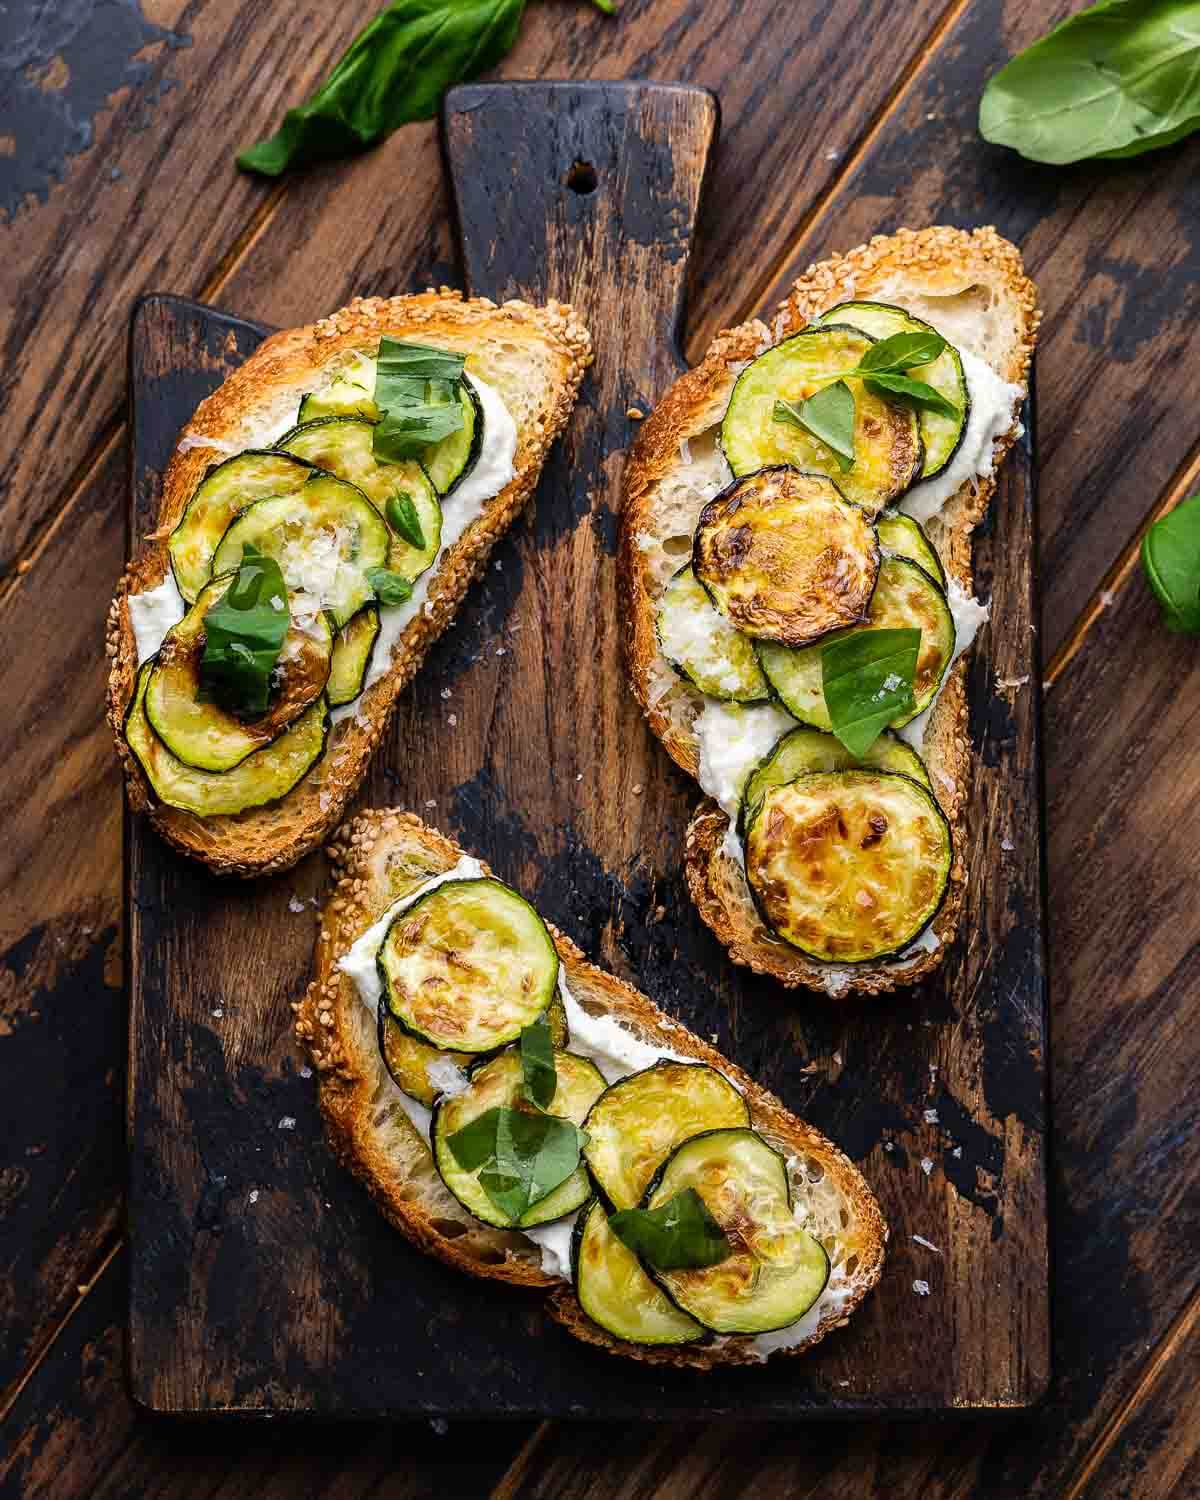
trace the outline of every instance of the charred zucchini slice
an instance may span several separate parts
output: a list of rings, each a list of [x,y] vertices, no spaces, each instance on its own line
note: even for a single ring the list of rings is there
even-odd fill
[[[856,366],[874,339],[854,328],[832,326],[804,330],[758,356],[739,376],[721,427],[721,446],[736,477],[769,466],[783,464],[833,477],[846,498],[864,507],[872,517],[901,494],[920,476],[923,464],[917,412],[896,402],[888,402],[866,389],[858,377],[846,380],[855,400],[854,463],[843,472],[832,450],[798,425],[774,419],[776,400],[799,404]]]
[[[549,933],[538,913],[517,893],[498,881],[484,878],[444,882],[397,915],[389,928],[376,960],[391,1015],[414,1036],[447,1051],[476,1053],[490,1051],[512,1041],[547,1010],[556,992],[559,958]]]
[[[374,400],[376,373],[376,360],[364,353],[356,353],[351,360],[339,369],[325,386],[305,395],[300,404],[297,419],[298,424],[306,424],[323,417],[334,416],[360,416],[372,422],[379,420],[379,411]]]
[[[701,1269],[656,1270],[652,1273],[676,1306],[716,1333],[755,1334],[786,1327],[801,1318],[817,1300],[830,1278],[830,1262],[823,1245],[794,1218],[786,1160],[750,1128],[742,1127],[709,1131],[682,1143],[656,1174],[641,1206],[656,1209],[687,1188],[695,1189],[730,1240],[733,1252],[723,1262]]]
[[[464,376],[461,387],[463,426],[433,446],[424,454],[423,461],[434,486],[443,498],[449,495],[474,467],[481,452],[484,432],[484,420],[482,404],[468,377]]]
[[[913,378],[926,381],[960,410],[957,418],[923,408],[918,414],[924,449],[924,459],[920,478],[931,478],[945,468],[961,443],[969,415],[969,393],[958,350],[949,344],[936,360],[906,372]],[[846,302],[835,307],[817,320],[820,325],[850,325],[878,340],[907,332],[936,332],[930,324],[893,305],[871,302]]]
[[[678,1143],[705,1130],[749,1123],[749,1108],[743,1096],[719,1071],[704,1064],[664,1060],[612,1084],[591,1109],[584,1126],[590,1138],[583,1154],[601,1195],[616,1209],[636,1207],[656,1170]]]
[[[213,559],[214,572],[222,572],[239,565],[247,542],[278,561],[290,594],[294,618],[328,609],[338,629],[375,597],[368,570],[387,567],[392,534],[380,513],[357,487],[330,474],[317,474],[293,494],[257,501],[234,520],[225,533]]]
[[[750,813],[768,788],[788,783],[812,772],[854,769],[876,769],[908,775],[930,790],[931,785],[925,766],[918,753],[890,730],[884,731],[861,759],[856,759],[833,735],[801,725],[784,735],[746,780],[739,810],[739,831],[743,833]]]
[[[916,519],[903,513],[887,511],[877,519],[876,528],[880,544],[886,553],[909,558],[925,571],[945,593],[947,586],[946,576],[939,557],[924,529]]]
[[[169,751],[151,729],[144,712],[144,696],[154,659],[149,659],[140,670],[136,691],[125,724],[125,737],[160,802],[203,817],[233,814],[280,799],[289,792],[323,753],[329,722],[324,698],[318,699],[273,743],[246,758],[231,770],[214,774],[186,766]]]
[[[168,633],[155,659],[144,697],[144,713],[155,734],[180,762],[195,769],[213,772],[228,771],[278,738],[323,691],[330,673],[332,634],[327,618],[318,614],[302,628],[293,622],[285,637],[274,673],[267,712],[254,719],[243,719],[202,696],[201,671],[205,645],[205,617],[224,595],[235,575],[227,574],[207,585],[182,621]]]
[[[475,1173],[461,1167],[448,1143],[451,1137],[479,1116],[492,1108],[533,1109],[522,1100],[522,1067],[518,1048],[510,1048],[472,1070],[468,1089],[449,1097],[441,1098],[435,1107],[431,1131],[434,1160],[447,1188],[474,1217],[498,1227],[527,1227],[553,1220],[578,1209],[591,1193],[584,1164],[542,1199],[532,1204],[518,1221],[507,1216],[488,1196]],[[546,1113],[581,1124],[592,1104],[606,1086],[603,1076],[591,1061],[567,1052],[554,1052],[557,1086]]]
[[[863,620],[876,582],[881,557],[873,524],[861,506],[848,502],[830,478],[776,465],[736,479],[702,509],[693,542],[693,572],[723,616],[743,634],[801,647],[832,631]]]
[[[379,610],[375,604],[369,604],[355,614],[339,631],[334,641],[327,690],[327,695],[330,705],[336,707],[352,701],[361,693],[380,628]]]
[[[711,599],[695,578],[689,563],[670,579],[660,599],[656,621],[660,650],[673,669],[709,696],[728,701],[754,703],[770,697],[770,687],[758,663],[751,642],[714,608]]]
[[[592,1321],[618,1339],[642,1345],[676,1345],[694,1342],[707,1336],[707,1329],[676,1307],[648,1275],[637,1258],[609,1229],[606,1210],[598,1199],[593,1199],[580,1213],[572,1233],[572,1268],[575,1290],[582,1309]]]
[[[377,1016],[377,1033],[380,1053],[389,1074],[400,1090],[428,1107],[432,1107],[439,1095],[445,1091],[447,1078],[453,1078],[449,1068],[466,1069],[475,1061],[474,1055],[448,1052],[434,1047],[410,1034],[397,1022],[388,1009],[386,996],[381,996]],[[564,1050],[567,1045],[568,1037],[565,1010],[557,993],[546,1014],[554,1047]]]
[[[208,468],[167,543],[176,583],[186,602],[193,603],[214,572],[213,557],[226,530],[236,516],[254,502],[272,496],[289,494],[300,488],[312,475],[312,467],[298,458],[272,451],[249,450]]]
[[[768,788],[748,818],[745,847],[746,879],[768,926],[783,940],[821,962],[864,963],[901,952],[924,930],[940,908],[947,889],[953,852],[950,828],[930,790],[905,775],[875,770],[813,772],[785,785]]]
[[[852,629],[879,628],[920,628],[922,637],[914,683],[914,709],[891,722],[898,729],[931,704],[953,655],[956,637],[954,621],[945,595],[925,571],[907,558],[888,557],[882,563],[867,622]],[[825,641],[798,651],[772,642],[759,642],[756,647],[760,663],[781,703],[800,721],[827,731],[832,728],[823,694],[821,654]]]
[[[411,498],[423,542],[418,546],[392,529],[388,568],[412,582],[433,563],[440,546],[442,513],[434,486],[420,463],[413,460],[394,463],[377,461],[372,450],[373,422],[350,416],[329,416],[297,427],[280,440],[279,447],[356,486],[385,518],[389,499],[406,494]]]

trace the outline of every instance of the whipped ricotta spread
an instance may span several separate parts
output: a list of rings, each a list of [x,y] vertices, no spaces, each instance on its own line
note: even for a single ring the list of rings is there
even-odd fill
[[[380,630],[363,687],[364,692],[390,670],[392,653],[405,628],[425,606],[431,581],[443,556],[481,514],[487,502],[504,489],[514,476],[518,433],[515,421],[498,392],[473,372],[467,377],[478,394],[483,412],[483,444],[475,466],[444,501],[441,545],[430,567],[416,580],[411,597],[401,605],[380,607]],[[170,572],[158,587],[127,599],[138,650],[139,665],[157,652],[167,634],[183,617],[187,608]],[[243,448],[268,447],[294,425],[297,397],[289,391],[242,425]],[[224,451],[231,445],[186,435],[180,441],[180,449],[205,445]],[[330,711],[334,723],[359,712],[361,697]]]
[[[947,597],[954,623],[956,635],[954,651],[936,695],[929,707],[897,732],[920,754],[923,750],[926,731],[931,716],[948,680],[953,665],[973,642],[980,628],[989,618],[990,606],[981,603],[965,591],[955,578],[948,579]]]
[[[664,1059],[691,1061],[685,1055],[637,1037],[610,1015],[591,1015],[575,998],[560,964],[558,986],[568,1027],[570,1052],[591,1059],[609,1084]],[[433,878],[391,904],[338,961],[337,967],[349,976],[371,1016],[376,1015],[382,988],[375,959],[394,917],[431,890],[450,880],[484,878],[479,861],[463,855],[453,868]],[[772,1351],[798,1344],[816,1330],[824,1309],[840,1304],[846,1296],[845,1277],[836,1267],[824,1292],[801,1320],[783,1329],[754,1337],[750,1346],[765,1359]],[[552,1222],[523,1229],[522,1233],[539,1246],[543,1272],[571,1281],[571,1242],[578,1211]],[[428,1145],[431,1141],[432,1112],[402,1091],[389,1079],[391,1092]],[[467,1086],[463,1073],[447,1058],[438,1058],[427,1070],[432,1086],[455,1094]],[[796,1217],[803,1218],[802,1206],[797,1204]]]

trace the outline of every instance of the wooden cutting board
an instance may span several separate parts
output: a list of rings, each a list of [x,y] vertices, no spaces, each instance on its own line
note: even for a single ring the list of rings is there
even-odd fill
[[[1028,434],[1009,460],[976,550],[978,589],[994,613],[970,660],[971,733],[979,754],[967,921],[940,974],[917,990],[862,1004],[788,992],[733,967],[695,914],[680,869],[684,828],[699,795],[646,731],[623,674],[613,568],[622,455],[635,428],[630,408],[648,410],[679,369],[678,336],[703,175],[717,135],[717,103],[706,91],[660,84],[524,84],[461,87],[448,96],[442,130],[461,239],[464,285],[473,294],[570,299],[593,329],[598,355],[567,433],[550,458],[529,518],[516,526],[403,700],[360,800],[412,808],[483,857],[586,949],[724,1049],[860,1162],[881,1200],[893,1237],[882,1284],[850,1325],[805,1359],[701,1375],[660,1372],[582,1347],[541,1315],[537,1296],[471,1280],[412,1250],[333,1161],[321,1136],[313,1082],[290,1036],[291,1004],[304,990],[326,870],[319,854],[285,876],[252,884],[222,882],[171,853],[139,819],[127,828],[130,1014],[130,1374],[135,1397],[154,1410],[336,1416],[568,1415],[673,1419],[736,1411],[777,1418],[1019,1406],[1037,1399],[1048,1377],[1045,974],[1032,441]],[[179,298],[152,295],[136,306],[131,332],[132,548],[154,524],[161,472],[194,405],[250,354],[267,330]]]

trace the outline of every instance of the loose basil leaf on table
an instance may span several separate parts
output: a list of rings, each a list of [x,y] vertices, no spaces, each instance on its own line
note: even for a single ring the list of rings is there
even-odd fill
[[[425,548],[425,537],[415,505],[409,492],[400,492],[389,497],[386,503],[385,512],[386,518],[392,529],[413,547],[420,549]]]
[[[773,414],[774,420],[790,422],[803,428],[832,450],[842,473],[848,470],[854,462],[854,431],[855,407],[853,395],[844,381],[838,379],[798,405],[782,400],[776,400]]]
[[[1200,634],[1200,494],[1183,502],[1152,525],[1143,539],[1141,550],[1143,568],[1150,586],[1162,608],[1166,626],[1171,632]]]
[[[1200,127],[1200,4],[1195,0],[1103,0],[1068,19],[1013,59],[988,82],[980,103],[979,128],[986,141],[1012,148],[1031,161],[1063,165],[1090,158],[1123,158],[1167,146]]]
[[[367,569],[366,576],[374,591],[378,602],[386,606],[393,606],[405,603],[411,598],[413,590],[411,582],[402,575],[383,568]]]
[[[279,131],[238,154],[238,167],[268,176],[357,153],[371,147],[405,123],[434,117],[446,87],[467,81],[497,64],[514,46],[526,0],[394,0],[360,32],[324,82],[302,106],[288,110]],[[612,14],[611,0],[593,0],[599,9]]]
[[[570,1121],[540,1112],[530,1112],[499,1105],[483,1113],[447,1139],[449,1148],[463,1171],[478,1173],[478,1180],[488,1197],[508,1216],[517,1221],[529,1209],[563,1183],[577,1169],[586,1135]]]
[[[520,1054],[523,1077],[522,1093],[526,1100],[542,1110],[548,1109],[557,1088],[557,1077],[552,1036],[548,1022],[542,1020],[523,1028],[520,1037]]]
[[[205,645],[201,663],[200,688],[202,697],[231,711],[251,716],[264,714],[268,706],[272,673],[291,622],[287,593],[278,562],[246,543],[241,564],[224,595],[204,616]]]
[[[688,1187],[655,1209],[629,1209],[616,1212],[608,1220],[608,1227],[630,1250],[659,1270],[701,1268],[721,1263],[733,1252],[730,1242],[696,1190]]]
[[[461,381],[466,357],[451,352],[384,336],[380,341],[377,357],[374,400],[382,415],[372,431],[373,455],[385,461],[399,461],[420,457],[424,450],[462,428]]]
[[[913,686],[922,633],[916,628],[856,630],[824,646],[821,655],[823,692],[834,735],[854,757],[862,757],[893,718],[912,709],[914,701]]]

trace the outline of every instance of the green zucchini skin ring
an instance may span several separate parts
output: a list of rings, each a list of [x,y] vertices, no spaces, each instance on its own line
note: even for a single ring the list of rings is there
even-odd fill
[[[659,598],[655,618],[655,632],[660,654],[677,675],[710,697],[723,701],[751,704],[771,701],[771,688],[760,667],[749,638],[741,635],[718,611],[701,583],[696,580],[689,561],[672,575]],[[703,672],[693,663],[691,671],[685,662],[671,654],[671,647],[664,635],[664,614],[673,608],[680,591],[688,588],[690,579],[721,627],[731,635],[744,651],[747,660],[739,664],[730,659],[730,670],[743,676],[743,684],[739,691],[728,690],[711,674]],[[688,607],[685,601],[679,607]]]
[[[485,420],[482,402],[468,374],[464,372],[462,390],[474,413],[471,437],[466,454],[455,469],[453,460],[450,464],[443,461],[451,453],[456,433],[445,439],[425,455],[424,466],[439,496],[444,500],[450,497],[476,466],[481,455],[485,431]]]
[[[331,707],[339,707],[359,697],[370,668],[381,627],[378,604],[371,603],[366,605],[341,627],[334,640],[327,694]],[[366,638],[365,642],[357,637],[364,634]]]
[[[948,589],[948,582],[943,565],[924,528],[914,517],[898,511],[886,511],[876,518],[876,531],[885,555],[904,557],[913,562],[931,577],[945,595]]]
[[[946,847],[939,893],[919,926],[893,947],[856,958],[834,957],[814,952],[789,939],[778,931],[750,875],[748,859],[745,883],[757,912],[765,927],[778,941],[800,953],[816,963],[849,968],[879,963],[894,962],[930,928],[945,904],[950,889],[950,875],[954,860],[954,843],[952,827],[931,789],[915,779],[900,772],[871,772],[867,773],[851,772],[833,774],[850,775],[868,774],[895,777],[915,787],[929,804],[942,825]],[[752,822],[760,811],[763,798],[747,819],[746,836],[748,841]]]

